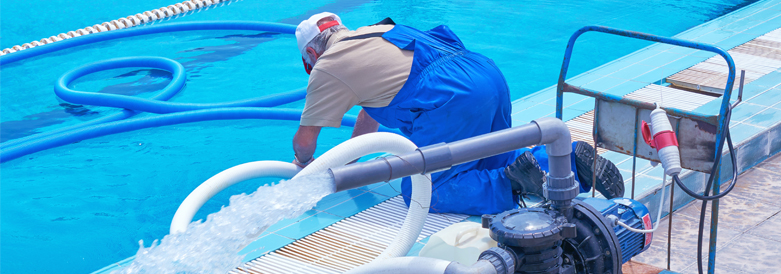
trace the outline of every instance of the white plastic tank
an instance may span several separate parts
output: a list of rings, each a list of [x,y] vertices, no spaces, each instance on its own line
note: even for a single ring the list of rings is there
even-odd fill
[[[452,225],[432,235],[427,244],[423,247],[419,253],[419,257],[427,257],[459,262],[464,265],[469,266],[475,263],[482,252],[497,245],[496,241],[490,238],[488,229],[483,229],[480,223],[470,222],[460,222]]]

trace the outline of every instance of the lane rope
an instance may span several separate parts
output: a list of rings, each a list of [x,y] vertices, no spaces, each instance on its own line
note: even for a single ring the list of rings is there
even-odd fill
[[[158,21],[172,19],[204,10],[214,7],[220,7],[225,5],[229,5],[233,2],[241,1],[243,0],[189,0],[129,16],[75,30],[63,33],[27,43],[6,48],[0,51],[1,56],[36,47],[90,34],[123,29],[151,23]]]

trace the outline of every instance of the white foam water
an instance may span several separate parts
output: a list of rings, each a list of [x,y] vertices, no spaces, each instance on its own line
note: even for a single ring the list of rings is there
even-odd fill
[[[313,207],[323,197],[334,192],[334,184],[330,175],[325,172],[288,181],[283,180],[278,184],[271,186],[261,186],[255,193],[234,195],[230,199],[229,206],[223,208],[218,212],[208,215],[205,223],[199,220],[189,224],[185,232],[165,236],[161,241],[155,240],[150,247],[144,247],[143,240],[139,242],[141,246],[133,262],[128,266],[113,272],[111,274],[134,273],[226,273],[241,264],[243,256],[238,255],[238,251],[257,238],[258,235],[271,225],[283,219],[297,217]]]

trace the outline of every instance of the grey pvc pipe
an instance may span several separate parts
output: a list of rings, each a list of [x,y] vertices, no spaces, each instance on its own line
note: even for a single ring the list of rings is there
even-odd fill
[[[552,177],[556,177],[560,178],[569,176],[571,172],[571,157],[569,154],[564,156],[550,156],[550,154],[548,158],[549,168],[548,174]]]
[[[546,145],[546,151],[548,155],[549,165],[547,184],[544,190],[546,198],[552,201],[552,207],[560,212],[569,219],[572,217],[572,206],[571,202],[579,193],[579,188],[574,178],[574,174],[571,170],[571,162],[570,155],[572,151],[571,136],[569,129],[564,122],[555,118],[546,117],[532,122],[538,126],[542,135],[540,142]]]
[[[533,123],[528,124],[499,131],[477,136],[462,140],[450,143],[449,147],[452,154],[452,165],[461,164],[515,150],[528,146],[540,144],[541,140],[541,132],[539,127]]]
[[[378,182],[388,181],[417,174],[422,174],[425,169],[423,157],[419,150],[415,152],[399,156],[391,156],[375,160],[328,169],[335,181],[335,191],[338,192],[363,186]]]
[[[545,117],[528,124],[449,143],[442,143],[420,148],[416,152],[329,169],[335,180],[337,192],[378,182],[387,181],[416,174],[429,173],[446,169],[451,166],[484,158],[533,145],[546,144],[546,151],[551,158],[549,176],[556,178],[568,178],[571,173],[571,164],[569,157],[572,150],[570,132],[565,123],[555,118]]]
[[[542,134],[539,126],[534,123],[511,128],[449,143],[442,143],[420,148],[415,152],[403,155],[392,156],[371,161],[333,168],[329,170],[335,181],[337,192],[379,182],[410,176],[415,174],[430,173],[447,169],[451,166],[492,156],[540,143]],[[548,122],[544,125],[555,125],[556,123]],[[564,125],[561,121],[554,118],[549,118],[555,120]],[[566,167],[569,168],[569,161]]]

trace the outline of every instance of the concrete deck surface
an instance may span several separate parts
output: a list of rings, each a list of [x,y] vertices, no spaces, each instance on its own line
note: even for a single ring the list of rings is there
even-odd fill
[[[781,229],[781,194],[781,154],[777,154],[740,175],[735,189],[720,201],[716,261],[715,273],[781,273]],[[698,224],[702,202],[694,201],[673,213],[672,220],[671,270],[680,273],[699,273],[696,263]],[[654,235],[653,243],[649,250],[633,258],[633,262],[645,264],[662,269],[667,268],[667,238],[670,216],[663,218],[658,230]],[[709,203],[706,213],[706,222],[703,243],[703,269],[707,272],[708,243],[710,227],[710,215],[711,207]],[[637,269],[645,272],[626,272],[629,273],[659,273],[651,268]]]

